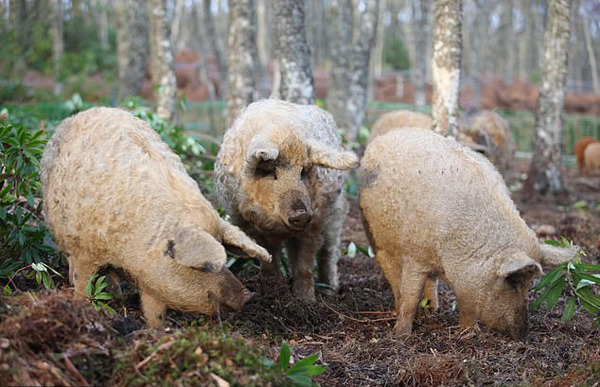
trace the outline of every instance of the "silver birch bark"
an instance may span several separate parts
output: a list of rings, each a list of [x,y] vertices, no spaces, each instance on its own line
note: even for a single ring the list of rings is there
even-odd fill
[[[561,138],[564,103],[564,88],[566,76],[570,35],[571,0],[550,0],[546,28],[544,36],[544,55],[542,59],[542,77],[536,114],[535,125],[534,153],[525,187],[526,194],[532,195],[536,194],[543,195],[550,193],[557,195],[564,193],[564,185],[561,172]]]
[[[349,142],[354,142],[363,123],[366,111],[368,86],[370,82],[369,73],[371,55],[374,44],[377,31],[377,26],[379,10],[379,0],[367,0],[365,3],[365,9],[360,16],[360,21],[354,46],[351,59],[350,86],[350,93],[347,99],[347,110],[350,120],[350,124],[345,133]]]
[[[462,0],[434,0],[434,47],[432,64],[433,88],[432,114],[433,118],[433,129],[438,133],[456,138],[458,134],[459,83],[460,77],[461,46]]]
[[[212,0],[203,0],[203,11],[204,29],[205,39],[211,43],[209,45],[212,49],[212,53],[214,56],[218,66],[219,72],[219,78],[218,82],[221,96],[227,95],[227,88],[228,88],[226,80],[228,70],[223,51],[221,40],[217,34],[217,30],[215,27],[215,22],[211,8]],[[206,55],[205,51],[204,55]]]
[[[173,65],[174,60],[173,56],[169,25],[167,21],[166,10],[166,0],[148,0],[150,19],[151,35],[151,53],[154,63],[153,74],[153,82],[156,88],[157,114],[166,120],[171,121],[175,119],[176,113],[176,107],[177,91],[176,78]]]
[[[274,31],[275,35],[276,56],[278,61],[280,77],[279,97],[290,102],[302,104],[314,104],[314,83],[312,74],[311,57],[306,38],[305,23],[305,0],[278,0],[273,3],[275,23]]]
[[[140,93],[146,72],[149,46],[148,41],[149,32],[148,23],[148,19],[145,0],[120,0],[115,3],[115,9],[117,17],[117,46],[119,81],[119,98],[121,99],[129,95],[137,95]]]
[[[229,0],[228,66],[228,81],[227,114],[226,122],[228,128],[232,125],[235,119],[243,109],[255,99],[255,70],[254,59],[256,55],[256,27],[255,0]]]
[[[62,87],[60,82],[61,68],[61,63],[64,53],[63,21],[63,15],[62,0],[52,0],[51,7],[52,5],[52,26],[53,48],[53,65],[55,83],[54,92],[56,94],[60,94]]]
[[[598,77],[598,71],[596,61],[595,53],[590,31],[590,20],[586,15],[581,21],[583,25],[583,29],[585,38],[586,48],[591,73],[593,88],[594,93],[600,93],[600,83]]]
[[[331,41],[330,58],[331,67],[329,75],[329,84],[327,98],[327,109],[333,116],[338,126],[344,133],[348,133],[350,128],[351,122],[347,108],[347,103],[350,90],[351,68],[350,58],[351,59],[353,24],[353,7],[352,0],[331,0],[330,5],[330,12],[329,37]]]

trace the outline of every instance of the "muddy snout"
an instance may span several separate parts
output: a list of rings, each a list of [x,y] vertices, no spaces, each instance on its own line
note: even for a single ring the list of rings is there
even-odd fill
[[[313,213],[307,200],[301,192],[296,191],[292,191],[282,199],[283,208],[288,208],[287,217],[283,217],[285,222],[291,229],[300,231],[305,229],[312,219]]]

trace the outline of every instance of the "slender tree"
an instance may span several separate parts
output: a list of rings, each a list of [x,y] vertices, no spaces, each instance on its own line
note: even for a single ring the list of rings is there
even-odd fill
[[[536,113],[535,126],[534,153],[525,187],[525,192],[530,195],[563,194],[565,190],[560,168],[562,155],[561,148],[561,139],[564,104],[564,88],[566,76],[570,35],[571,0],[550,0],[546,28],[544,36],[544,55],[542,61],[542,77]]]
[[[161,117],[170,121],[175,119],[176,113],[177,86],[173,63],[174,60],[170,35],[170,30],[166,15],[166,0],[148,0],[150,18],[151,34],[151,53],[154,65],[152,70],[153,81],[157,91],[157,114]]]
[[[149,34],[148,19],[145,0],[121,0],[115,2],[115,9],[117,17],[117,45],[118,61],[119,83],[119,97],[122,98],[131,95],[137,95],[140,93],[145,76],[147,67],[147,61],[149,49],[148,38]]]
[[[279,98],[295,103],[308,104],[314,104],[314,84],[312,71],[310,51],[306,40],[305,23],[305,0],[278,0],[273,3],[275,23],[274,34],[275,32],[276,59],[278,63],[280,75]]]
[[[54,90],[55,94],[60,94],[62,88],[60,82],[61,64],[64,52],[63,22],[63,15],[62,0],[52,0],[52,26],[53,48],[54,76],[56,85]]]
[[[214,18],[211,8],[212,0],[203,0],[203,19],[204,29],[203,27],[204,38],[211,44],[208,44],[217,63],[219,76],[218,83],[221,95],[227,95],[228,82],[226,81],[228,72],[227,62],[223,53],[222,42],[219,36],[218,36]],[[208,55],[208,51],[204,51],[202,55]]]
[[[255,0],[228,0],[229,12],[228,53],[228,74],[227,117],[227,127],[231,126],[236,118],[242,110],[255,99],[255,67],[254,60],[257,56],[256,35],[256,27]]]
[[[433,127],[434,131],[457,138],[458,134],[458,105],[462,41],[461,36],[462,10],[462,0],[434,0],[434,26],[432,71],[433,79],[433,101],[432,105]]]

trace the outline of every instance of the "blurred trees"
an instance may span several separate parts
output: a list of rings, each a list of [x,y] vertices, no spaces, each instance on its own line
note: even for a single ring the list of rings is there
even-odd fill
[[[564,185],[560,169],[562,153],[561,148],[561,134],[563,121],[564,99],[564,90],[566,75],[571,26],[571,0],[550,0],[544,42],[544,55],[542,63],[542,74],[539,98],[536,113],[535,126],[534,153],[525,187],[526,192],[530,194],[564,194]]]

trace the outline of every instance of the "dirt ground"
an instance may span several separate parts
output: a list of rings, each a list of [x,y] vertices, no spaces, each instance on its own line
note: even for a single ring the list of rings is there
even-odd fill
[[[345,256],[339,262],[341,286],[338,295],[322,296],[316,304],[302,304],[295,300],[284,282],[266,283],[260,278],[257,266],[243,265],[236,273],[249,289],[258,293],[255,301],[237,313],[210,318],[170,311],[167,316],[168,329],[165,335],[194,325],[227,326],[227,330],[263,348],[274,359],[282,340],[287,340],[295,357],[303,357],[318,351],[322,353],[320,362],[328,366],[328,371],[315,379],[323,386],[566,386],[600,386],[600,333],[589,314],[580,310],[570,322],[561,323],[562,302],[558,309],[549,312],[543,308],[530,314],[530,332],[526,342],[512,341],[481,326],[465,330],[459,327],[454,295],[444,283],[440,290],[441,310],[432,314],[421,310],[415,321],[413,334],[405,341],[394,337],[393,296],[374,259],[359,253],[353,258]],[[132,338],[144,327],[137,296],[131,295],[115,306],[120,316],[112,319],[109,329],[89,323],[99,317],[74,315],[73,321],[58,323],[62,316],[35,317],[22,319],[18,325],[5,318],[14,312],[0,311],[5,316],[3,337],[15,330],[13,337],[21,337],[22,345],[29,339],[29,347],[41,343],[59,356],[57,363],[48,363],[49,358],[29,358],[30,382],[66,383],[66,379],[43,379],[42,375],[73,375],[74,380],[86,381],[73,367],[96,380],[115,380],[101,373],[112,373],[114,359],[98,364],[86,360],[80,354],[91,350],[110,353],[109,345],[131,346]],[[533,229],[546,233],[554,227],[553,239],[563,235],[580,245],[588,254],[587,261],[598,264],[600,258],[600,177],[579,177],[573,168],[565,176],[570,195],[567,202],[558,204],[551,201],[528,202],[517,193],[515,199],[524,218]],[[343,234],[343,244],[368,245],[356,199],[350,199],[351,209]],[[77,301],[58,295],[46,302],[58,306],[58,313]],[[82,319],[87,322],[76,329],[81,336],[73,337],[62,332],[66,325],[75,325]],[[25,360],[0,357],[0,366],[18,361],[17,366],[26,367]],[[67,365],[62,374],[53,366],[59,362]],[[52,348],[63,342],[68,343],[70,350]],[[5,343],[0,338],[0,356]],[[520,170],[525,171],[526,163],[520,163]],[[37,331],[53,333],[49,337]],[[530,300],[536,298],[532,290]]]

